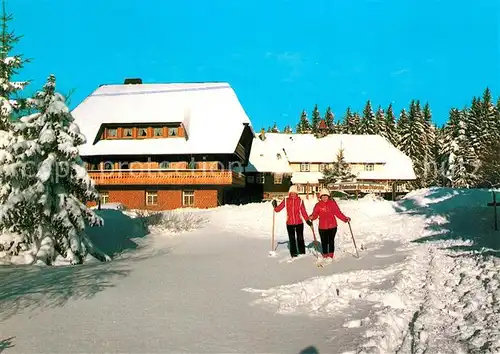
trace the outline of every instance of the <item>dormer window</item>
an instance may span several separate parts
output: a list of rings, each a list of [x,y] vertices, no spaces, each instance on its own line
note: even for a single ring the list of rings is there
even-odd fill
[[[281,154],[280,153],[276,153],[278,154],[276,155],[278,160],[281,160]]]
[[[141,137],[147,137],[147,128],[138,128],[138,136]]]
[[[111,126],[104,125],[101,129],[99,134],[94,143],[96,143],[101,139],[137,139],[160,138],[174,138],[185,137],[185,130],[181,123],[165,123],[137,124],[125,123],[124,126],[120,126],[114,122]]]
[[[159,127],[155,127],[153,133],[154,133],[154,137],[162,137],[163,135],[163,128]]]
[[[131,128],[124,128],[123,131],[123,137],[132,137],[133,135],[133,129]]]

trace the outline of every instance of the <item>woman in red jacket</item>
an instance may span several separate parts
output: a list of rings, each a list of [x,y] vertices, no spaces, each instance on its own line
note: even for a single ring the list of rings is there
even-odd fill
[[[310,216],[310,220],[316,220],[319,216],[319,227],[318,227],[321,240],[323,257],[328,258],[334,258],[334,241],[337,230],[337,223],[336,218],[338,218],[344,222],[349,222],[351,219],[342,213],[337,203],[332,199],[330,199],[330,190],[323,188],[320,193],[320,201],[314,206],[313,212]]]
[[[312,226],[312,222],[310,221],[302,199],[298,195],[297,186],[291,186],[289,190],[289,196],[286,198],[278,205],[275,199],[272,203],[275,212],[279,212],[286,207],[287,217],[287,230],[289,238],[289,248],[291,257],[297,257],[298,254],[305,254],[304,228],[303,218],[309,226]]]

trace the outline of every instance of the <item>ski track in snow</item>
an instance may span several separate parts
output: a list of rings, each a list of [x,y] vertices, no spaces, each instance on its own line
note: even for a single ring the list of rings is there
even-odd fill
[[[4,350],[15,352],[40,352],[39,344],[46,337],[55,341],[44,349],[51,352],[111,351],[158,352],[298,352],[309,345],[315,345],[320,353],[500,353],[500,266],[498,258],[468,251],[450,250],[456,246],[470,246],[474,242],[458,238],[421,243],[410,242],[418,238],[448,235],[449,219],[433,209],[440,203],[449,203],[459,192],[444,189],[437,198],[430,195],[437,190],[429,189],[410,193],[408,197],[416,206],[397,212],[393,209],[398,203],[366,199],[338,202],[341,208],[350,218],[361,259],[353,257],[355,252],[348,226],[340,222],[336,240],[336,260],[322,268],[317,268],[310,250],[307,255],[289,263],[284,212],[276,214],[275,235],[278,243],[277,258],[268,257],[272,227],[272,209],[269,202],[242,206],[225,206],[212,210],[181,210],[202,215],[209,220],[202,229],[181,234],[152,234],[138,241],[144,248],[139,251],[127,253],[106,267],[119,268],[125,264],[134,267],[132,274],[119,282],[116,288],[105,285],[95,297],[84,301],[69,299],[60,303],[53,299],[59,308],[36,314],[15,314],[0,327],[2,337],[17,336],[22,342]],[[486,203],[477,195],[465,203],[472,214]],[[91,278],[96,265],[79,269]],[[306,245],[312,241],[312,232],[305,226]],[[56,341],[59,336],[70,337],[73,342]],[[306,200],[306,208],[309,213],[315,203]],[[64,317],[79,318],[74,325]],[[476,232],[487,232],[489,224]],[[451,204],[452,209],[465,207]],[[102,313],[91,313],[100,307]],[[90,341],[84,340],[87,335],[93,336]],[[58,296],[49,289],[48,295]]]

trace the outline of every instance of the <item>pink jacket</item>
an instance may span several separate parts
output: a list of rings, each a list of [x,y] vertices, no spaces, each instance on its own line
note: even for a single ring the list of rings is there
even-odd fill
[[[292,197],[293,196],[289,196],[283,200],[275,209],[276,212],[280,212],[286,205],[287,213],[287,225],[297,225],[303,223],[302,218],[307,221],[309,218],[304,205],[303,201],[300,197],[296,196]]]
[[[311,220],[316,220],[319,216],[319,229],[331,229],[337,227],[337,223],[336,218],[340,219],[344,222],[348,222],[348,218],[341,212],[339,207],[337,203],[333,200],[330,199],[325,202],[320,200],[314,207],[313,212],[311,216]]]

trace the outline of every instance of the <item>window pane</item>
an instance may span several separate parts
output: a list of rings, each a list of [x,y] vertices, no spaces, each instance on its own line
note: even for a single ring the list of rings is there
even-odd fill
[[[168,135],[171,136],[178,136],[178,128],[168,128]]]
[[[138,131],[138,136],[142,137],[146,137],[147,135],[147,128],[139,128]]]
[[[132,137],[132,128],[124,128],[123,132],[123,136],[126,137]]]
[[[163,136],[163,128],[154,128],[154,135],[155,137],[162,136]]]
[[[116,137],[117,135],[117,129],[115,128],[108,128],[107,131],[107,135],[110,137]]]

